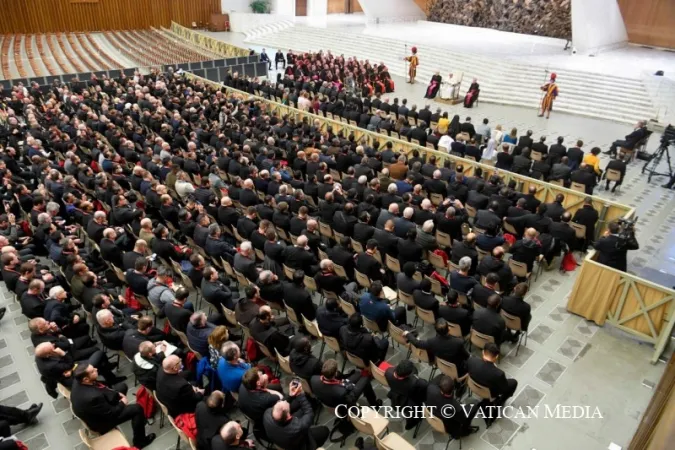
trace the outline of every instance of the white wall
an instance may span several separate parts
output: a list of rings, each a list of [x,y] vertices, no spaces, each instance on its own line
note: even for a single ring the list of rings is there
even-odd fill
[[[251,12],[250,5],[250,0],[221,0],[221,9],[222,13],[239,12]]]
[[[307,5],[307,16],[317,18],[324,18],[327,14],[327,0],[308,0]]]
[[[421,20],[425,20],[425,14],[417,5],[414,0],[358,0],[369,23],[377,21],[388,22],[393,19],[408,20],[412,20],[416,19]]]
[[[599,51],[613,48],[625,44],[628,38],[624,22],[616,0],[572,0],[571,8],[573,45],[577,52],[584,54],[593,54]]]
[[[274,14],[286,16],[295,16],[295,0],[271,0],[271,12]]]

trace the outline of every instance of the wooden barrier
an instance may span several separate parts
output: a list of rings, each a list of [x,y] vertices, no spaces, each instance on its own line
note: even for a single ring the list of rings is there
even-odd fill
[[[634,336],[641,341],[653,344],[655,349],[650,362],[656,363],[670,338],[674,326],[673,315],[675,311],[675,290],[664,287],[625,272],[611,268],[596,261],[597,255],[593,250],[584,260],[567,303],[568,310],[600,325],[608,323]]]
[[[219,40],[217,40],[203,34],[180,25],[175,22],[171,22],[171,31],[196,46],[225,57],[248,56],[250,52],[246,49],[235,46]]]

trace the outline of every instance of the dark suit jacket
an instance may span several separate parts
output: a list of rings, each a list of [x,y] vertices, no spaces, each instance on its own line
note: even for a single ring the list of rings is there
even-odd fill
[[[90,429],[101,434],[104,434],[113,429],[117,423],[117,419],[125,409],[125,405],[120,400],[119,393],[103,385],[84,385],[74,380],[71,392],[71,404],[75,415],[85,422]]]
[[[632,245],[629,239],[627,246],[617,246],[619,239],[617,235],[610,235],[610,236],[599,238],[594,244],[595,250],[599,252],[597,262],[622,271],[626,271],[627,267],[627,250],[636,250],[640,246]]]
[[[521,327],[525,330],[527,330],[531,319],[531,306],[521,297],[515,295],[503,297],[501,305],[502,310],[521,319]]]
[[[508,389],[505,373],[500,369],[496,367],[493,363],[485,361],[476,357],[470,357],[467,363],[468,371],[471,378],[477,383],[490,389],[491,395],[496,396],[500,395]]]
[[[203,399],[203,395],[194,391],[193,386],[184,378],[182,374],[168,374],[160,367],[157,376],[157,388],[155,392],[159,401],[167,407],[169,414],[174,418],[183,413],[190,413],[194,412],[198,403]]]
[[[450,335],[438,335],[426,340],[420,340],[408,333],[408,341],[418,348],[426,349],[431,360],[436,357],[452,363],[456,365],[460,378],[466,372],[465,363],[469,357],[469,353],[464,346],[464,340]]]
[[[505,322],[498,312],[487,308],[479,309],[474,313],[472,327],[479,332],[494,337],[497,347],[501,344],[504,331],[506,328]]]

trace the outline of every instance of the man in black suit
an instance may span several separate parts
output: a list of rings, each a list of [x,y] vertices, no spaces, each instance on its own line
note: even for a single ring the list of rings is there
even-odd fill
[[[609,170],[614,170],[620,172],[620,179],[616,181],[614,185],[611,190],[613,194],[617,187],[621,185],[625,176],[627,166],[625,160],[624,162],[625,156],[622,151],[616,159],[611,160],[608,164],[603,174],[606,179],[608,175],[607,172]],[[605,187],[605,191],[609,190],[610,182],[608,178]]]
[[[563,204],[564,200],[564,194],[557,194],[554,201],[552,203],[546,204],[547,208],[546,212],[546,216],[551,218],[554,222],[559,222],[562,216],[565,211],[565,208]]]
[[[476,133],[474,125],[471,122],[471,117],[466,117],[465,122],[460,125],[460,132],[467,133],[468,133],[470,138],[474,137]]]
[[[593,201],[591,197],[585,197],[583,206],[574,213],[573,222],[586,226],[586,237],[582,249],[585,251],[588,244],[595,239],[595,226],[599,218],[599,213],[593,206]]]
[[[319,271],[318,260],[310,250],[307,236],[302,235],[297,238],[296,245],[286,247],[284,251],[284,263],[289,267],[293,269],[300,269],[310,276],[312,276]]]
[[[567,152],[566,148],[563,144],[565,138],[561,136],[557,138],[557,143],[550,146],[548,153],[548,163],[552,166],[562,161],[562,158],[566,156]]]
[[[365,252],[356,255],[355,264],[355,269],[369,278],[374,281],[383,279],[384,271],[381,264],[374,256],[378,249],[378,243],[374,238],[367,241]]]
[[[585,193],[589,195],[593,195],[593,190],[596,185],[597,181],[597,177],[592,167],[586,165],[586,163],[582,163],[577,170],[571,173],[570,178],[570,182],[575,182],[581,184],[585,186]]]
[[[489,196],[484,194],[485,187],[485,183],[483,181],[479,181],[476,185],[475,190],[469,191],[467,198],[466,204],[473,207],[477,210],[482,210],[487,208],[489,204]]]
[[[594,243],[595,250],[599,252],[597,262],[621,271],[627,271],[627,250],[639,250],[639,245],[634,235],[625,240],[620,239],[619,234],[621,231],[621,226],[616,222],[611,222],[608,226],[608,228],[604,235]]]
[[[172,328],[182,332],[185,332],[191,316],[193,312],[185,307],[186,302],[189,295],[189,291],[186,288],[182,287],[176,291],[174,300],[172,303],[168,303],[164,306],[163,311]]]
[[[256,317],[250,324],[250,329],[253,339],[265,345],[272,352],[277,351],[283,356],[288,356],[290,352],[290,346],[289,329],[286,325],[278,327],[270,307],[268,306],[261,306]],[[292,327],[290,330],[292,332]]]
[[[511,339],[512,337],[506,328],[505,321],[499,313],[501,298],[499,294],[495,293],[488,298],[486,307],[475,311],[473,317],[472,328],[477,331],[486,335],[493,337],[496,344],[500,346],[504,339]]]
[[[265,437],[262,422],[265,411],[281,400],[283,400],[283,393],[276,390],[270,389],[268,384],[269,380],[267,375],[262,372],[256,367],[252,367],[245,372],[242,378],[238,393],[239,394],[238,405],[241,410],[253,423],[254,435]]]
[[[515,379],[507,379],[504,372],[495,366],[495,364],[500,354],[498,346],[491,343],[487,343],[483,350],[481,359],[474,357],[470,358],[467,364],[469,376],[477,383],[489,389],[494,401],[487,399],[480,402],[477,407],[490,406],[503,406],[508,399],[514,394],[517,388],[518,384]],[[486,423],[488,426],[496,419],[490,415],[491,408],[484,410]]]
[[[435,411],[454,411],[454,414],[440,415],[446,432],[455,439],[467,436],[478,431],[479,427],[471,426],[471,421],[480,408],[473,405],[461,405],[454,395],[455,388],[455,384],[452,378],[446,375],[443,375],[433,380],[428,386],[426,396],[425,404]],[[468,411],[464,410],[469,407]]]
[[[495,273],[488,273],[485,279],[485,284],[477,284],[474,288],[471,297],[473,302],[485,308],[490,297],[498,292],[496,288],[500,280],[499,274]]]
[[[320,400],[323,405],[334,408],[340,405],[352,406],[357,404],[358,399],[363,395],[371,406],[382,406],[382,401],[378,399],[371,385],[371,378],[362,375],[360,371],[355,371],[348,377],[338,379],[338,367],[336,359],[328,359],[323,364],[321,370],[321,374],[312,376],[310,380],[310,384],[313,394]]]
[[[569,160],[567,156],[563,156],[560,160],[552,165],[550,173],[547,181],[563,181],[563,184],[567,187],[571,173],[571,169],[569,165]]]
[[[385,222],[384,229],[375,229],[373,236],[373,239],[377,242],[377,246],[380,250],[381,254],[386,254],[396,258],[398,255],[398,248],[400,240],[394,233],[395,225],[394,221],[390,219]]]
[[[215,307],[217,311],[221,311],[221,305],[226,307],[227,309],[234,310],[235,302],[235,298],[230,288],[221,281],[220,282],[218,271],[213,267],[209,266],[204,269],[202,282],[200,286],[204,300],[205,300]]]
[[[418,348],[427,350],[430,359],[433,364],[434,358],[439,358],[445,361],[455,364],[459,377],[463,376],[466,371],[465,363],[469,357],[469,353],[464,346],[464,339],[451,335],[448,322],[443,318],[438,318],[435,324],[436,336],[425,340],[420,340],[413,334],[406,332],[404,334],[410,343]]]
[[[550,227],[549,231],[552,237],[565,244],[567,248],[567,251],[572,251],[576,249],[576,232],[569,224],[572,217],[570,212],[564,212],[560,222],[553,222]]]
[[[468,215],[462,204],[459,200],[455,200],[452,206],[448,207],[444,213],[438,212],[435,219],[437,230],[450,235],[453,241],[462,241],[462,223],[468,223]]]
[[[316,317],[316,305],[313,303],[311,295],[304,286],[305,273],[301,270],[294,270],[292,281],[284,283],[283,290],[283,297],[284,301],[288,307],[292,308],[298,318],[304,317],[310,321],[314,321]]]
[[[613,142],[611,146],[609,151],[603,153],[613,156],[617,154],[617,147],[626,148],[632,150],[647,134],[646,122],[642,120],[637,122],[636,126],[632,132],[628,135],[626,135],[624,140],[618,140]]]
[[[425,400],[427,387],[427,381],[419,378],[415,367],[410,359],[404,359],[398,363],[395,367],[388,368],[385,372],[385,377],[390,388],[388,396],[391,400],[392,406],[401,408],[410,407],[416,408],[421,407]],[[413,428],[423,419],[422,415],[412,415],[406,419],[405,429],[409,430]]]
[[[548,150],[548,146],[544,143],[547,137],[543,136],[541,138],[540,136],[540,141],[531,145],[531,150],[534,151],[541,153],[544,160],[547,156]]]
[[[385,359],[389,344],[388,340],[376,337],[363,327],[363,321],[360,313],[353,313],[348,320],[348,324],[342,327],[339,332],[341,348],[361,358],[368,365],[370,361],[378,364]]]
[[[583,160],[584,156],[584,151],[580,149],[584,144],[582,140],[578,140],[575,147],[572,147],[567,150],[567,155],[569,162],[570,169],[573,171],[577,169],[581,164]]]
[[[510,292],[511,288],[514,284],[514,277],[512,271],[508,265],[504,260],[504,248],[501,246],[497,246],[492,251],[491,255],[485,256],[480,262],[477,268],[477,273],[481,276],[485,276],[486,278],[491,274],[497,274],[499,278],[499,286],[502,292]]]
[[[536,198],[537,190],[536,186],[532,185],[528,188],[528,194],[520,194],[520,198],[524,198],[526,201],[524,208],[533,213],[536,212],[541,202],[540,200]]]
[[[155,392],[157,398],[167,409],[170,416],[174,418],[184,413],[194,413],[197,405],[203,398],[204,390],[196,387],[192,385],[187,381],[185,373],[181,373],[182,363],[180,358],[175,355],[170,355],[163,360],[162,367],[158,372],[157,377],[157,388]]]
[[[511,295],[503,297],[501,305],[502,310],[511,315],[520,318],[522,330],[527,331],[531,318],[531,306],[526,302],[524,298],[529,289],[527,283],[523,282],[515,286]]]
[[[532,134],[533,134],[532,130],[528,130],[526,134],[526,135],[520,137],[517,144],[521,149],[526,148],[532,148],[533,143]]]
[[[19,303],[20,303],[22,314],[30,319],[44,316],[45,304],[45,298],[44,291],[45,285],[43,281],[39,279],[32,279],[28,285],[28,289],[21,295]]]
[[[231,421],[225,411],[225,396],[222,391],[215,390],[206,398],[197,405],[195,412],[195,420],[197,428],[197,438],[198,448],[213,449],[211,442],[213,438],[217,436],[220,440],[220,431],[227,422]]]
[[[460,326],[462,336],[467,336],[469,335],[472,322],[472,312],[459,303],[459,296],[457,291],[451,288],[446,295],[447,305],[439,308],[439,316],[448,322]]]
[[[413,297],[415,305],[420,308],[432,312],[437,320],[439,313],[440,302],[431,291],[431,280],[424,278],[426,279],[421,280],[419,288],[413,292]]]
[[[463,241],[458,240],[454,241],[451,253],[451,261],[455,264],[459,264],[461,258],[465,256],[470,257],[472,262],[471,267],[469,271],[469,275],[475,275],[478,262],[478,254],[475,247],[476,237],[475,233],[469,233],[465,236]]]
[[[329,436],[330,430],[324,426],[312,426],[314,419],[314,411],[300,384],[291,383],[289,390],[289,395],[297,404],[297,409],[292,415],[290,404],[286,401],[280,401],[266,411],[263,417],[263,424],[264,430],[270,442],[281,448],[299,450],[315,450],[325,443]]]
[[[323,306],[320,306],[317,310],[317,314],[316,318],[319,329],[323,335],[338,338],[342,327],[348,324],[348,317],[340,308],[337,299],[328,297]]]
[[[500,231],[502,220],[500,216],[495,212],[499,210],[500,206],[498,202],[494,201],[490,203],[490,204],[487,210],[479,210],[476,215],[474,223],[476,227],[496,235]]]
[[[97,382],[98,372],[96,368],[90,364],[81,364],[74,371],[75,380],[72,387],[70,400],[73,411],[76,416],[86,423],[88,428],[100,434],[104,434],[121,424],[130,420],[133,432],[133,445],[138,448],[143,448],[149,445],[157,436],[153,433],[146,435],[145,430],[146,421],[142,407],[137,404],[129,404],[126,394],[128,387],[122,383],[109,387]]]
[[[502,151],[497,154],[497,160],[495,164],[495,168],[510,171],[513,165],[514,160],[514,156],[510,152],[510,144],[506,143],[502,145]]]
[[[527,149],[523,149],[522,153],[514,157],[513,163],[511,167],[511,171],[518,174],[523,175],[529,176],[532,162],[530,158],[530,149],[526,148]]]

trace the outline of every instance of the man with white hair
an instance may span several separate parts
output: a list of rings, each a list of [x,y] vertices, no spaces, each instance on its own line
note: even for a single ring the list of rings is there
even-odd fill
[[[388,209],[391,204],[396,203],[401,203],[402,199],[398,194],[398,189],[396,183],[389,183],[387,189],[387,193],[381,196],[381,205],[382,209]]]
[[[257,267],[255,261],[256,257],[251,242],[249,241],[245,241],[240,244],[239,250],[234,256],[234,270],[235,270],[243,274],[250,282],[255,283],[258,278],[258,274],[262,269]]]
[[[435,209],[432,202],[426,198],[421,201],[419,210],[415,212],[415,222],[418,226],[422,226],[426,221],[430,220],[434,220],[435,216]]]
[[[278,402],[271,408],[266,411],[263,417],[263,425],[265,433],[271,442],[281,448],[294,449],[316,449],[322,446],[328,438],[330,430],[324,426],[312,426],[314,421],[314,412],[300,384],[291,382],[289,389],[289,396],[294,399],[299,408],[291,414],[290,404],[284,400]]]
[[[103,232],[103,238],[100,242],[99,245],[102,258],[109,263],[114,265],[118,268],[121,268],[123,264],[123,257],[122,259],[123,250],[122,245],[126,240],[126,236],[122,234],[118,237],[116,230],[113,228],[106,228]]]
[[[87,227],[87,234],[94,242],[99,243],[103,236],[103,232],[107,227],[107,214],[103,211],[95,211],[93,218],[89,223]]]
[[[402,239],[406,238],[408,231],[417,227],[413,219],[415,213],[415,209],[409,206],[404,209],[402,218],[395,222],[395,231],[396,236]]]
[[[231,229],[232,225],[236,226],[238,220],[240,215],[236,208],[234,207],[232,199],[227,196],[221,197],[221,199],[217,214],[217,219],[218,223]]]
[[[63,335],[71,339],[83,336],[88,336],[89,332],[89,327],[86,322],[84,317],[79,314],[75,313],[77,306],[66,302],[68,295],[64,288],[60,286],[50,288],[49,297],[45,302],[44,312],[43,315],[44,319],[57,325]]]
[[[433,173],[432,178],[425,181],[423,185],[424,190],[431,195],[431,193],[438,194],[445,196],[447,192],[447,187],[446,183],[441,180],[442,174],[440,170],[436,169]]]
[[[123,345],[124,335],[128,329],[132,329],[133,325],[127,321],[115,321],[113,313],[108,309],[100,309],[95,316],[98,325],[97,329],[101,343],[106,346],[109,350],[123,350]]]
[[[381,210],[376,223],[375,228],[384,229],[384,224],[389,220],[393,220],[395,224],[399,219],[399,207],[398,203],[391,203],[388,207],[388,209],[383,209]]]
[[[314,276],[319,270],[317,257],[310,251],[307,235],[302,235],[297,238],[296,245],[286,247],[283,254],[284,264],[293,269],[300,269],[310,276]]]
[[[438,248],[438,244],[434,235],[434,221],[430,219],[424,222],[420,230],[418,230],[416,242],[421,245],[424,250],[427,251],[432,252]]]
[[[198,311],[194,313],[193,312],[186,330],[186,334],[189,346],[190,349],[195,351],[204,356],[208,355],[209,349],[208,337],[217,326],[212,323],[208,322],[206,314],[202,311]]]
[[[626,135],[624,140],[620,140],[614,141],[610,147],[609,151],[603,153],[614,156],[617,154],[617,148],[619,147],[626,148],[632,150],[647,134],[646,120],[639,120],[636,125],[633,131],[628,135]]]
[[[239,194],[239,201],[242,206],[246,207],[250,206],[254,206],[258,203],[258,199],[257,195],[254,191],[254,184],[253,180],[249,178],[245,180],[243,184],[243,188]]]

